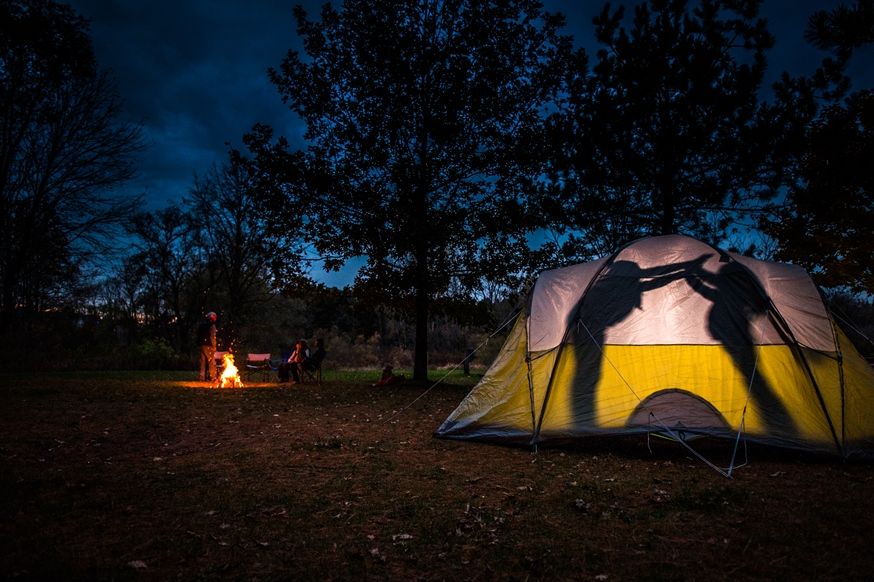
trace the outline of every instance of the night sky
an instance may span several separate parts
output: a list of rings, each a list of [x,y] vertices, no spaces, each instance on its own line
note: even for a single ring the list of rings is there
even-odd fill
[[[295,143],[303,133],[302,123],[283,105],[275,88],[267,81],[266,68],[278,66],[290,48],[299,48],[292,14],[293,0],[174,0],[76,0],[69,3],[91,23],[91,32],[100,67],[111,70],[124,102],[124,116],[143,125],[147,146],[139,165],[139,176],[127,188],[144,194],[157,209],[187,193],[193,177],[226,160],[227,143],[241,148],[241,137],[256,122],[266,122]],[[795,73],[808,73],[819,62],[819,52],[804,43],[801,35],[808,15],[813,9],[831,7],[839,2],[824,0],[766,0],[763,7],[778,41],[770,56],[772,73],[785,69]],[[545,3],[550,10],[560,10],[568,16],[568,27],[581,45],[591,49],[591,20],[604,3],[579,0],[553,0]],[[322,1],[303,2],[311,18],[316,17]]]
[[[111,70],[124,103],[124,118],[142,124],[147,147],[140,157],[137,178],[126,187],[131,193],[144,193],[150,207],[158,209],[188,193],[194,176],[226,161],[228,145],[241,148],[241,137],[255,122],[265,122],[294,144],[300,144],[304,125],[282,103],[278,93],[266,78],[267,67],[277,67],[289,49],[300,49],[292,13],[295,0],[149,0],[76,0],[68,2],[89,21],[100,67]],[[776,78],[783,69],[795,74],[811,73],[823,55],[803,42],[802,33],[809,14],[816,9],[828,9],[839,4],[839,0],[765,0],[763,11],[777,42],[769,57],[771,78]],[[591,19],[603,7],[603,1],[571,0],[547,0],[547,9],[567,14],[568,30],[593,57],[596,46],[591,38]],[[871,50],[855,55],[850,72],[857,78],[854,87],[871,86]],[[311,18],[316,18],[323,1],[302,1]]]

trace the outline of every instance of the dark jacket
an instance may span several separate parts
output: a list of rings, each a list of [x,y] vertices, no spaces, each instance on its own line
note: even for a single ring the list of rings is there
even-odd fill
[[[197,342],[199,346],[210,346],[215,347],[216,328],[213,322],[208,320],[200,324],[197,331]]]

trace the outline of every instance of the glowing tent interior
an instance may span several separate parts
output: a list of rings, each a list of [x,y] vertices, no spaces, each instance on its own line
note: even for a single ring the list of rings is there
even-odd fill
[[[693,433],[838,454],[844,457],[874,455],[874,372],[836,325],[809,275],[797,266],[757,260],[727,252],[686,236],[670,235],[641,239],[600,260],[541,273],[496,360],[482,379],[438,429],[437,437],[534,444],[598,435],[656,432],[682,438]]]

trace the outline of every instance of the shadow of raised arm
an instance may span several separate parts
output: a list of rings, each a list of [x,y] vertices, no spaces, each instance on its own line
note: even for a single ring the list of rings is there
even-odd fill
[[[707,261],[713,254],[706,253],[692,260],[644,269],[640,270],[640,290],[644,292],[662,287],[674,281],[685,278],[692,285],[690,278],[695,277],[702,279],[713,276],[702,268],[703,263]]]

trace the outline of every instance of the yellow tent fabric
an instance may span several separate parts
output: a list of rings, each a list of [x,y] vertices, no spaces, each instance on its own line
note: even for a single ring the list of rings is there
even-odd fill
[[[683,235],[647,238],[628,245],[610,258],[542,274],[533,288],[527,310],[521,313],[497,358],[483,378],[436,432],[440,437],[534,444],[593,435],[662,432],[736,438],[739,433],[751,441],[850,456],[874,455],[874,372],[833,322],[809,276],[801,268],[736,256]]]

